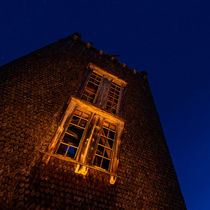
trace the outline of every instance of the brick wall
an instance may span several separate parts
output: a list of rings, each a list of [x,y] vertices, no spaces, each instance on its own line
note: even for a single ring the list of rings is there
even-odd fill
[[[109,55],[97,50],[74,36],[59,41],[16,60],[0,68],[0,97],[1,101],[0,108],[0,147],[1,151],[0,164],[0,203],[3,209],[25,208],[30,209],[48,208],[53,209],[92,209],[96,208],[109,209],[186,209],[168,149],[166,144],[161,126],[145,73],[137,73]],[[76,94],[85,73],[85,67],[91,62],[118,77],[128,82],[122,109],[122,116],[125,120],[125,128],[121,140],[120,157],[117,182],[113,185],[109,185],[109,175],[90,168],[86,176],[74,174],[74,163],[65,161],[52,157],[47,165],[40,160],[44,154],[56,131],[67,104],[69,97]]]

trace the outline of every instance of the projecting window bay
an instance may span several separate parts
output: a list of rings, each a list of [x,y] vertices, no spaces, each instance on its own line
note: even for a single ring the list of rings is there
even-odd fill
[[[106,170],[110,170],[110,166],[113,156],[113,152],[114,154],[113,148],[115,141],[117,124],[109,123],[105,117],[88,111],[84,112],[80,108],[76,108],[72,115],[71,119],[69,124],[63,133],[59,142],[56,150],[56,154],[69,158],[74,159],[78,159],[79,154],[79,150],[83,147],[82,140],[84,139],[88,139],[88,133],[86,132],[89,128],[89,133],[92,133],[92,137],[96,143],[96,149],[92,158],[93,160],[93,165]],[[93,125],[97,124],[97,128]],[[97,138],[97,134],[98,132],[99,137]],[[93,146],[94,145],[90,145],[90,147]],[[91,121],[91,126],[90,124]]]

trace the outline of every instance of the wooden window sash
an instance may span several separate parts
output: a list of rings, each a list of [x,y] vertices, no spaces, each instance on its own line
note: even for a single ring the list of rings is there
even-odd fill
[[[48,152],[45,153],[42,160],[47,164],[51,156],[54,156],[72,162],[78,162],[77,166],[75,170],[76,173],[80,173],[86,175],[88,168],[96,168],[96,169],[106,173],[110,173],[110,183],[113,184],[116,180],[117,174],[116,174],[119,161],[119,156],[120,138],[124,125],[124,121],[118,117],[108,113],[86,102],[81,101],[81,100],[71,96],[71,100],[61,120],[61,122],[48,148]],[[75,156],[75,160],[69,157],[65,157],[61,155],[55,154],[55,150],[57,145],[58,145],[58,141],[61,141],[64,135],[73,116],[73,114],[76,109],[86,112],[91,113],[82,137],[79,144],[77,153]],[[111,160],[110,161],[109,170],[104,169],[93,165],[94,158],[101,134],[103,128],[103,124],[104,120],[116,126],[115,139],[113,143]],[[94,118],[96,118],[93,124],[92,128],[90,128],[92,134],[87,137],[87,134],[90,124]],[[88,167],[84,165],[90,165]]]

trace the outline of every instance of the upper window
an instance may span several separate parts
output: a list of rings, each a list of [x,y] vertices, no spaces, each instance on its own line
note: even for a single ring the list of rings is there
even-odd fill
[[[87,79],[81,98],[102,108],[114,114],[118,114],[119,112],[120,103],[122,98],[122,93],[127,83],[124,81],[92,64],[89,64],[89,68],[91,69],[91,72],[88,79]]]
[[[71,119],[69,124],[65,130],[59,142],[56,150],[56,154],[69,158],[76,159],[81,141],[85,138],[89,138],[85,132],[88,128],[88,121],[90,117],[96,114],[86,111],[82,111],[81,112],[82,108],[76,108],[72,114]],[[113,147],[115,139],[116,131],[116,125],[107,121],[107,119],[102,116],[98,115],[99,119],[100,117],[103,122],[96,130],[93,125],[95,121],[93,117],[92,118],[92,128],[90,125],[89,128],[94,135],[99,128],[100,137],[96,139],[97,144],[97,148],[95,152],[93,164],[103,169],[108,170],[110,169],[110,163],[113,156]]]

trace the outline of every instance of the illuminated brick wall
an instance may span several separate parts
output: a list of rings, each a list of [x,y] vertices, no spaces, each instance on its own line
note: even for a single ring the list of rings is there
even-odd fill
[[[1,151],[0,162],[0,204],[3,209],[17,209],[21,208],[34,209],[45,208],[56,209],[91,209],[95,208],[110,209],[186,209],[174,169],[148,83],[145,72],[138,73],[124,65],[111,56],[96,49],[81,40],[75,35],[59,41],[16,60],[0,68],[0,147]],[[127,82],[126,91],[121,109],[122,117],[125,121],[125,127],[121,139],[120,156],[116,182],[112,186],[109,182],[110,175],[90,168],[85,176],[75,173],[75,164],[52,156],[48,163],[43,162],[43,157],[56,132],[62,117],[65,112],[70,95],[78,96],[78,90],[85,77],[85,69],[90,62]]]

